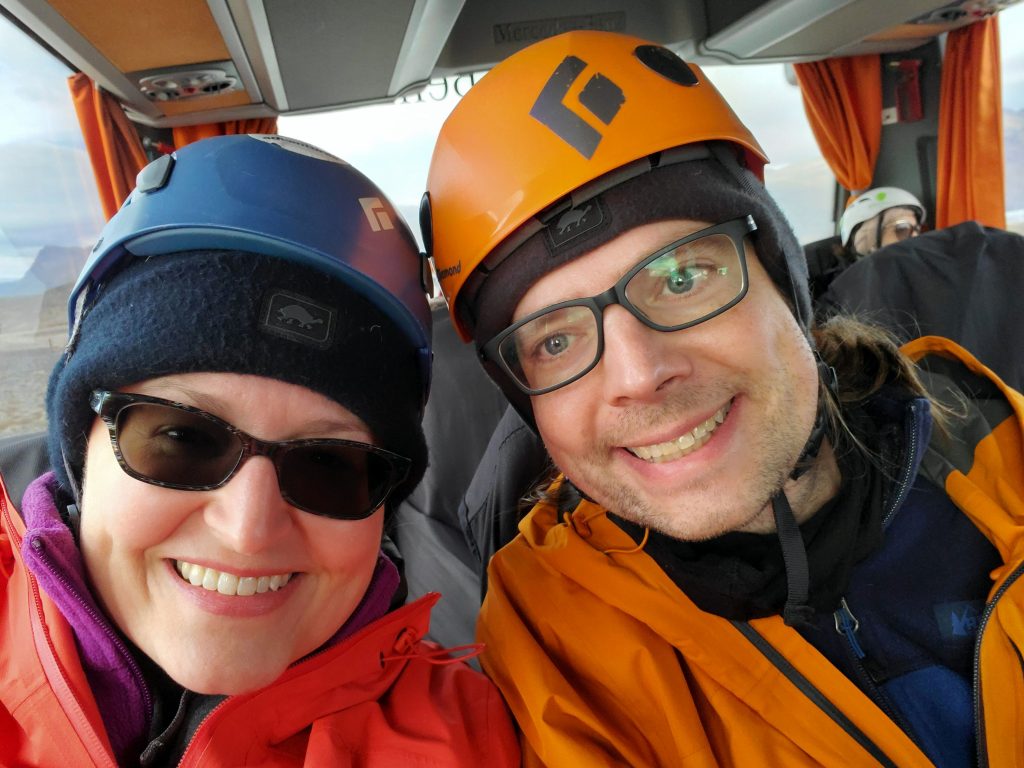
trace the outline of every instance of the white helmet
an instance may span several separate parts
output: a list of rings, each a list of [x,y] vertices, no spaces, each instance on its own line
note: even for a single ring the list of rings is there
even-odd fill
[[[911,193],[896,187],[878,187],[864,192],[848,205],[840,221],[840,235],[843,246],[848,246],[854,231],[858,225],[873,218],[888,209],[896,207],[908,207],[915,210],[920,225],[925,222],[925,209],[917,198]]]

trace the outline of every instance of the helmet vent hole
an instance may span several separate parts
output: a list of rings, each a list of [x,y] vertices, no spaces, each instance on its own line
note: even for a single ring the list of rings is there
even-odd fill
[[[634,54],[640,62],[656,73],[676,84],[688,87],[698,85],[699,81],[689,66],[679,56],[662,46],[648,45],[641,45],[634,50]]]

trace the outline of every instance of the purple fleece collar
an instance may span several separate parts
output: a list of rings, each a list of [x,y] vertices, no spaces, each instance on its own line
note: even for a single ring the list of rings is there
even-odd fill
[[[381,551],[378,557],[370,583],[365,594],[353,612],[337,633],[328,640],[324,647],[330,647],[340,642],[389,612],[391,602],[399,586],[400,576],[396,565]]]
[[[48,472],[29,485],[23,497],[22,511],[27,531],[22,546],[22,557],[45,593],[52,599],[71,626],[77,642],[82,664],[119,763],[125,763],[138,755],[148,731],[152,708],[150,693],[141,671],[124,642],[96,602],[87,584],[81,554],[70,531],[61,518],[54,499],[57,483],[54,473]]]
[[[22,513],[26,527],[21,556],[43,590],[55,603],[73,630],[83,666],[119,763],[135,762],[145,743],[153,707],[150,691],[140,668],[127,645],[95,600],[88,585],[81,553],[70,531],[61,518],[55,500],[57,481],[52,471],[30,483],[23,496]],[[335,645],[387,613],[400,581],[398,570],[391,560],[381,551],[368,589],[350,617],[324,647]]]

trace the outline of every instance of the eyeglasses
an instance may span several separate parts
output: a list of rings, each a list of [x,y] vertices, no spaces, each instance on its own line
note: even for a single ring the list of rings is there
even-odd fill
[[[173,489],[203,491],[223,487],[251,456],[267,456],[274,464],[282,497],[294,506],[312,514],[339,520],[355,520],[369,517],[407,476],[411,461],[406,458],[371,445],[342,439],[301,439],[275,442],[260,440],[209,413],[190,406],[150,396],[95,390],[91,395],[90,406],[107,425],[114,454],[121,468],[131,477],[150,484]]]
[[[916,220],[904,219],[895,219],[882,224],[874,224],[869,220],[854,232],[854,249],[858,255],[864,256],[870,255],[882,247],[909,239],[920,234],[921,228]],[[874,242],[870,241],[872,233],[874,234]],[[878,221],[882,220],[880,215]]]
[[[882,242],[889,244],[902,241],[918,235],[921,231],[919,226],[916,221],[900,219],[899,220],[891,221],[883,225],[881,238]]]
[[[545,394],[578,380],[595,367],[604,352],[603,311],[612,304],[621,305],[647,327],[664,332],[683,330],[720,315],[740,301],[748,291],[748,278],[743,239],[758,228],[750,215],[709,227],[676,241],[641,259],[612,287],[598,295],[561,302],[536,311],[505,329],[482,347],[481,356],[494,362],[528,395]]]

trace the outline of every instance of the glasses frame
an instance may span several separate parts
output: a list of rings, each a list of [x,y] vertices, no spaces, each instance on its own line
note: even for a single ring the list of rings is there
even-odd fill
[[[912,234],[887,245],[892,245],[919,236],[922,230],[922,226],[917,216],[911,213],[905,218],[896,218],[883,223],[886,210],[875,217],[876,221],[874,243],[869,242],[866,249],[858,249],[856,244],[857,236],[863,228],[867,226],[871,221],[865,222],[853,230],[850,241],[850,248],[857,257],[869,256],[884,247],[882,243],[883,232],[901,223],[911,224]],[[870,230],[864,229],[865,233]]]
[[[257,456],[265,456],[273,462],[282,498],[295,507],[311,514],[335,520],[359,520],[367,518],[383,504],[406,478],[412,461],[403,456],[363,442],[332,438],[314,438],[279,441],[266,441],[255,437],[214,415],[193,406],[153,396],[96,389],[90,394],[90,408],[105,422],[116,461],[126,474],[142,482],[156,486],[185,491],[209,491],[223,487],[233,478],[248,459]],[[242,449],[234,465],[222,480],[211,484],[183,484],[164,481],[144,475],[131,467],[124,458],[118,435],[118,417],[125,408],[140,403],[172,407],[203,418],[225,428],[241,441]],[[281,484],[281,460],[290,450],[311,446],[333,447],[338,446],[356,448],[379,457],[384,460],[389,469],[386,488],[381,499],[360,514],[340,516],[309,508],[295,501]]]
[[[718,316],[734,306],[745,297],[749,289],[749,278],[744,245],[746,237],[758,228],[752,215],[746,215],[699,230],[669,244],[650,255],[644,257],[610,288],[594,296],[577,298],[550,305],[530,314],[506,328],[483,345],[478,352],[481,359],[494,363],[524,393],[531,396],[546,394],[575,382],[591,371],[603,357],[604,347],[603,312],[610,305],[622,306],[644,325],[656,331],[671,332],[687,329]],[[690,242],[717,234],[724,234],[732,241],[738,256],[742,277],[742,288],[733,299],[721,307],[697,319],[676,325],[666,326],[654,322],[633,305],[626,295],[626,285],[644,268],[666,254]],[[538,389],[531,388],[520,382],[500,353],[501,344],[523,326],[549,313],[572,306],[587,307],[596,319],[597,343],[594,359],[587,367],[561,383]]]

